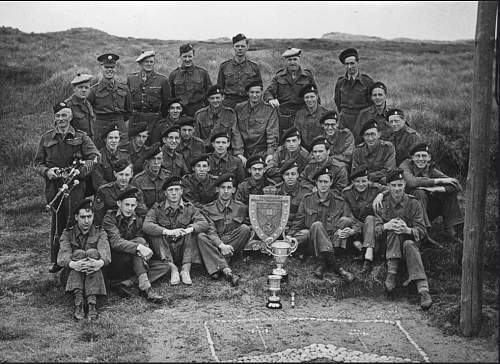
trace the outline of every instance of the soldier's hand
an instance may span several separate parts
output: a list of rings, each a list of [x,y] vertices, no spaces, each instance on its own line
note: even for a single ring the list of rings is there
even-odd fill
[[[238,154],[237,156],[242,162],[245,167],[247,161],[247,158],[244,157],[243,154]]]
[[[266,166],[267,165],[268,165],[273,158],[273,156],[271,155],[267,155],[265,159]]]
[[[60,170],[61,169],[57,167],[53,167],[49,169],[48,168],[47,175],[48,179],[51,180],[55,179],[59,177]]]
[[[141,244],[138,244],[137,249],[136,247],[138,254],[146,260],[148,260],[152,257],[153,253],[153,252],[150,248],[145,246]]]
[[[379,193],[375,198],[372,203],[372,208],[373,206],[374,211],[380,210],[382,207],[382,202],[384,195],[381,193]]]
[[[100,269],[104,266],[104,262],[102,259],[98,259],[98,260],[92,258],[88,258],[88,260],[86,264],[86,273],[89,274],[90,274],[99,270]]]
[[[219,247],[220,251],[223,256],[232,256],[234,252],[234,248],[230,245],[229,245],[222,243]]]
[[[87,266],[86,261],[88,260],[86,259],[87,258],[76,261],[70,261],[69,265],[68,265],[70,269],[72,269],[78,272],[81,272],[85,270]]]
[[[276,99],[271,99],[273,100],[269,100],[269,102],[268,102],[271,106],[275,108],[279,107],[280,104],[278,100]]]

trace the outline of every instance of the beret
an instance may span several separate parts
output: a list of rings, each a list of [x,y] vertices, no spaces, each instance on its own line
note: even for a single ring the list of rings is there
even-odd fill
[[[183,53],[186,53],[194,49],[193,45],[190,43],[186,43],[188,44],[184,44],[179,47],[179,52],[182,56]]]
[[[92,75],[88,74],[84,74],[78,73],[77,75],[71,82],[72,85],[75,86],[82,83],[89,82],[90,82],[93,77]]]
[[[180,126],[178,127],[180,128],[184,126],[189,126],[194,127],[196,122],[196,120],[192,117],[187,115],[183,115],[177,123],[176,125]]]
[[[217,178],[213,185],[217,187],[218,186],[225,182],[232,182],[233,186],[234,187],[236,183],[236,180],[233,174],[231,173],[227,173],[223,174]]]
[[[255,155],[249,158],[248,159],[246,163],[246,168],[251,168],[253,165],[258,164],[264,164],[265,166],[265,162],[261,155]]]
[[[357,62],[359,60],[359,56],[357,50],[353,48],[347,48],[340,53],[339,58],[339,59],[343,65],[345,63],[345,59],[351,56],[354,56]]]
[[[429,146],[425,143],[419,143],[417,144],[416,144],[410,149],[409,154],[411,156],[418,152],[420,152],[424,151],[429,153]]]
[[[168,188],[172,186],[181,186],[182,188],[182,181],[180,177],[178,176],[172,176],[168,178],[167,178],[163,184],[162,186],[162,190],[166,190]]]
[[[291,159],[284,163],[279,170],[279,173],[282,175],[287,171],[293,168],[299,168],[299,166],[295,159]]]
[[[312,150],[315,145],[319,145],[321,144],[325,145],[328,150],[329,144],[329,143],[327,139],[323,136],[319,136],[319,137],[314,138],[310,146],[310,150]]]
[[[326,174],[330,176],[331,179],[331,172],[330,168],[326,167],[324,167],[318,171],[314,174],[313,179],[315,181],[322,175]]]
[[[366,167],[362,166],[361,166],[357,169],[352,171],[352,172],[349,177],[350,181],[353,181],[355,178],[360,177],[367,177],[368,175],[368,171]]]
[[[128,198],[137,198],[136,194],[138,191],[139,190],[135,187],[130,188],[120,193],[117,198],[118,201],[121,201]]]
[[[220,85],[216,84],[209,87],[206,94],[206,98],[210,97],[211,96],[216,94],[220,94],[222,95],[224,94],[223,89]]]
[[[166,109],[168,110],[172,104],[177,103],[181,105],[184,110],[184,105],[182,104],[182,100],[179,98],[171,98],[171,100],[170,98],[166,104]]]
[[[161,148],[161,144],[159,142],[152,144],[150,148],[144,155],[145,160],[149,160],[156,156],[157,155],[162,152]]]
[[[116,64],[116,62],[119,58],[119,56],[115,54],[111,53],[105,53],[107,54],[103,54],[97,57],[97,61],[101,62],[101,64]]]
[[[394,181],[404,179],[403,170],[401,169],[395,169],[387,173],[386,178],[386,182],[387,184]]]
[[[75,211],[75,214],[78,214],[81,209],[92,210],[93,208],[93,199],[91,198],[85,198],[78,203],[74,211]]]
[[[299,97],[302,98],[308,93],[314,93],[317,95],[318,95],[318,91],[317,87],[313,84],[308,84],[301,88],[301,89],[299,92]]]
[[[155,56],[155,51],[153,50],[152,50],[144,52],[144,50],[135,61],[137,62],[141,62],[146,59]]]
[[[218,129],[220,130],[215,130],[213,134],[211,136],[210,141],[213,142],[214,142],[216,138],[222,137],[226,137],[228,140],[229,142],[230,138],[226,131],[224,130],[222,130]]]
[[[101,135],[102,139],[106,139],[109,133],[113,131],[119,131],[119,128],[117,124],[112,124],[107,128],[103,130],[103,134]]]
[[[389,120],[389,117],[392,116],[398,115],[404,118],[405,117],[404,113],[401,109],[393,108],[388,110],[386,115],[387,120]]]
[[[194,167],[198,162],[202,161],[206,161],[208,164],[209,155],[207,154],[200,154],[202,155],[198,155],[193,158],[190,163],[191,167]]]
[[[241,33],[240,33],[236,35],[232,38],[232,43],[234,44],[240,41],[245,40],[247,39],[245,35]]]
[[[369,88],[369,92],[370,96],[371,94],[375,88],[379,88],[383,89],[386,94],[387,92],[387,87],[383,82],[377,81],[378,82],[374,82]]]
[[[139,123],[130,128],[129,129],[129,136],[132,137],[136,136],[140,133],[147,131],[147,123],[143,122],[142,122],[140,123]]]
[[[54,114],[55,114],[61,110],[65,108],[70,108],[65,102],[61,102],[59,103],[54,105],[53,108]]]
[[[122,171],[128,167],[131,163],[126,159],[121,159],[112,164],[113,171],[117,173],[121,172]]]
[[[322,124],[327,120],[332,119],[338,121],[338,116],[337,112],[333,110],[334,111],[329,111],[323,114],[319,120],[319,123]]]
[[[285,143],[286,139],[292,137],[296,136],[300,138],[301,137],[300,132],[297,127],[294,126],[290,128],[286,130],[285,130],[280,141],[279,145],[281,145]]]
[[[178,125],[175,125],[171,126],[164,131],[162,132],[161,137],[167,137],[169,133],[174,132],[176,132],[180,134],[180,127]]]
[[[369,120],[365,123],[361,127],[359,135],[362,137],[366,130],[373,128],[376,128],[378,131],[378,124],[375,119],[370,119],[372,120]]]
[[[245,86],[245,92],[248,92],[250,88],[254,87],[259,86],[262,88],[263,88],[263,86],[262,82],[258,80],[253,80],[255,81],[252,81]]]
[[[301,52],[301,49],[297,48],[291,48],[289,47],[286,51],[282,53],[282,55],[285,59],[286,58],[294,56],[300,56]]]

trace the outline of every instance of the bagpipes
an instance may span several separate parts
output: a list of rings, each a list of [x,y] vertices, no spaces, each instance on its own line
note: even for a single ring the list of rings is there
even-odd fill
[[[63,183],[54,197],[45,207],[46,211],[49,211],[55,207],[53,207],[57,200],[60,198],[59,204],[55,210],[57,212],[60,208],[64,199],[68,197],[71,192],[75,187],[79,185],[80,181],[76,178],[80,173],[80,168],[86,165],[86,161],[79,159],[75,159],[70,166],[58,169],[54,172],[58,177],[63,179]]]

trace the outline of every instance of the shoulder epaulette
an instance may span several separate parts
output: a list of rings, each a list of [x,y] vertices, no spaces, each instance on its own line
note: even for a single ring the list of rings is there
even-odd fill
[[[283,69],[279,69],[276,73],[276,75],[280,74],[281,73],[286,73],[286,68],[281,68]]]
[[[84,131],[79,129],[75,129],[75,132],[78,133],[85,135],[86,135],[88,134]]]
[[[54,129],[51,129],[42,133],[41,136],[42,137],[46,135],[55,131],[55,127]]]
[[[224,65],[232,61],[232,59],[227,59],[229,60],[223,61],[220,65],[220,66]]]

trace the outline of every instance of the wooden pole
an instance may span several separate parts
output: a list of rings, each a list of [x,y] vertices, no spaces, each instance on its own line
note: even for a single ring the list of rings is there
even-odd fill
[[[479,333],[481,326],[482,302],[482,276],[484,225],[487,179],[487,174],[489,155],[489,142],[491,126],[491,121],[493,62],[495,47],[495,26],[497,7],[496,1],[478,1],[478,7],[475,42],[473,91],[471,113],[470,146],[468,173],[466,184],[466,196],[462,269],[460,326],[464,336],[473,336]]]

